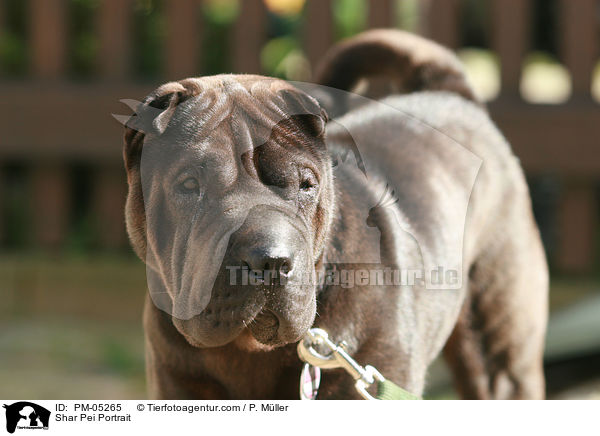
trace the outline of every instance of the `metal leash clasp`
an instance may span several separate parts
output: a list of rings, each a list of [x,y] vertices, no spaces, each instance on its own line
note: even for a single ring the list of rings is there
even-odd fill
[[[309,330],[302,340],[298,344],[297,349],[300,359],[310,365],[323,369],[343,368],[356,380],[355,386],[360,395],[364,398],[370,400],[376,399],[366,391],[375,381],[384,382],[385,378],[381,375],[377,369],[369,365],[363,367],[359,364],[350,356],[346,350],[347,344],[343,342],[336,344],[329,339],[327,332],[318,328],[314,328]],[[325,355],[318,352],[314,347],[317,346],[328,351]]]

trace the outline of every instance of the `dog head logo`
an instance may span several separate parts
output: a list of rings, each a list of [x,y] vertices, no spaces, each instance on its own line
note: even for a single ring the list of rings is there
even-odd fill
[[[50,416],[51,412],[45,408],[31,402],[21,401],[23,402],[17,402],[10,405],[2,405],[6,410],[6,428],[9,433],[14,433],[16,429],[48,429]]]

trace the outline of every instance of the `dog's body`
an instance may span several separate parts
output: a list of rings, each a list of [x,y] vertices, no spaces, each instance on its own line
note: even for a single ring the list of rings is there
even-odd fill
[[[516,157],[475,99],[454,57],[438,46],[398,31],[369,32],[333,51],[319,75],[320,83],[350,90],[358,79],[382,72],[391,76],[407,91],[423,90],[340,111],[324,98],[320,101],[330,113],[338,114],[323,132],[317,103],[278,82],[250,76],[227,76],[175,83],[159,88],[144,104],[161,110],[160,119],[142,133],[129,128],[126,138],[125,158],[130,188],[127,209],[128,228],[134,247],[172,299],[171,314],[161,309],[148,297],[144,317],[147,341],[147,371],[151,396],[161,398],[253,399],[297,398],[301,364],[296,355],[296,342],[311,324],[325,329],[337,341],[345,340],[356,361],[377,367],[383,375],[419,396],[424,389],[427,367],[443,349],[463,398],[541,398],[544,394],[542,355],[546,319],[547,271],[539,235],[533,219],[527,187]],[[216,196],[225,214],[239,205],[230,199],[249,194],[253,206],[244,212],[224,251],[223,265],[254,262],[244,247],[256,245],[276,234],[269,247],[292,249],[284,256],[291,277],[329,268],[367,269],[374,258],[384,267],[411,269],[458,265],[460,287],[428,289],[425,283],[393,285],[356,285],[350,288],[328,283],[310,289],[292,284],[280,287],[256,286],[249,289],[227,285],[221,268],[205,311],[191,318],[174,316],[181,297],[169,284],[195,282],[185,259],[179,268],[164,266],[176,264],[171,253],[194,251],[152,235],[159,198],[156,187],[142,188],[141,151],[142,147],[166,147],[173,141],[194,136],[187,119],[198,118],[194,97],[211,87],[223,92],[240,84],[253,98],[233,101],[233,106],[264,104],[270,94],[283,113],[301,105],[310,119],[273,120],[269,138],[240,150],[237,138],[230,147],[242,156],[240,165],[218,172],[228,189]],[[318,398],[357,398],[351,378],[340,370],[324,372]],[[330,156],[352,153],[367,164],[362,172],[354,165],[340,164],[333,170]],[[386,186],[395,191],[395,201],[374,207]],[[237,171],[236,182],[244,177],[244,192],[226,177]],[[289,194],[290,183],[300,186],[299,194]],[[379,232],[376,239],[365,237],[369,228]],[[188,230],[184,238],[194,240],[196,234]],[[211,146],[220,150],[221,142],[211,140]],[[286,209],[291,200],[296,206],[295,212]],[[286,92],[285,103],[279,102],[282,89]],[[300,168],[297,172],[286,173],[287,167]],[[186,304],[200,300],[187,296]],[[297,145],[282,146],[287,140]],[[233,139],[238,133],[228,130]]]

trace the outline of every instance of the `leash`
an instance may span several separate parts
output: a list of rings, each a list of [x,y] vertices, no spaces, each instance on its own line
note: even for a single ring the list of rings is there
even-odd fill
[[[300,359],[305,363],[300,378],[300,399],[305,400],[314,400],[317,396],[321,378],[321,369],[343,368],[354,378],[357,391],[365,400],[418,400],[419,398],[390,381],[385,379],[375,367],[368,365],[364,367],[357,363],[346,351],[347,344],[343,342],[336,344],[330,340],[326,331],[316,328],[309,330],[302,340],[298,344],[297,351]],[[377,387],[377,393],[374,397],[367,391],[375,383]],[[327,354],[323,355],[317,351],[315,347],[327,350]]]

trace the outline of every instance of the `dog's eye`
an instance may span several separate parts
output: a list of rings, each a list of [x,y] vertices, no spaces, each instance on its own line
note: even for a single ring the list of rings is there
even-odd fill
[[[300,187],[300,189],[305,191],[309,190],[315,186],[309,179],[305,179],[301,182]]]
[[[198,192],[199,190],[199,185],[198,180],[192,177],[190,177],[186,179],[179,185],[181,191],[188,193]]]
[[[318,181],[313,171],[307,168],[306,168],[301,171],[300,178],[300,184],[299,188],[303,191],[310,191],[314,189],[318,185]]]

